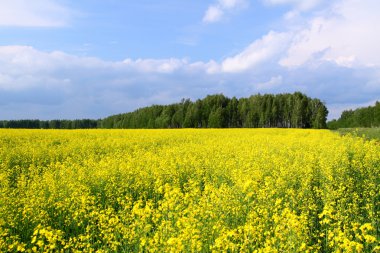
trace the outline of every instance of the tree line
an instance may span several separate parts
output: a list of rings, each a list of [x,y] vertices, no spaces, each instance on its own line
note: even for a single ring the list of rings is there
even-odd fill
[[[199,99],[193,102],[188,99],[184,99],[179,103],[167,105],[154,105],[149,107],[141,108],[132,112],[110,116],[100,121],[99,127],[104,128],[239,128],[243,127],[248,128],[276,127],[281,128],[326,128],[326,120],[328,111],[323,102],[316,98],[312,99],[299,92],[291,94],[262,94],[253,95],[247,98],[229,98],[221,94],[209,95],[203,99]]]
[[[0,121],[0,128],[21,128],[44,129],[79,129],[102,128],[239,128],[243,127],[248,128],[276,127],[281,128],[326,128],[326,120],[328,111],[325,105],[317,98],[312,99],[299,92],[291,94],[262,94],[253,95],[247,98],[229,98],[221,94],[209,95],[203,99],[199,99],[194,102],[189,99],[183,99],[178,103],[167,105],[155,105],[138,109],[132,112],[110,116],[103,119],[95,120],[89,119],[67,120],[18,120]]]
[[[0,121],[0,128],[16,128],[39,129],[83,129],[98,128],[100,120],[87,119],[67,120],[45,120],[47,121],[35,119],[31,120],[27,119],[25,120],[4,120]]]
[[[374,106],[363,107],[355,110],[347,110],[343,111],[339,119],[328,122],[328,128],[333,129],[343,128],[362,127],[380,127],[380,103],[378,100]]]

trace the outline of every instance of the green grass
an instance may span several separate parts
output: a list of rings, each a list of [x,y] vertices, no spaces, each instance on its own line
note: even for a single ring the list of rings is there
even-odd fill
[[[341,129],[337,129],[336,131],[343,135],[350,134],[355,136],[362,137],[369,140],[374,140],[372,139],[379,140],[380,142],[380,128],[339,128]]]

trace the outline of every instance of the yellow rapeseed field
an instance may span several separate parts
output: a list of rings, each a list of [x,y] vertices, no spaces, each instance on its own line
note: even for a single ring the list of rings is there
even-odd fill
[[[0,252],[365,252],[380,252],[380,144],[348,136],[342,137],[327,130],[253,129],[182,129],[171,130],[0,130]]]

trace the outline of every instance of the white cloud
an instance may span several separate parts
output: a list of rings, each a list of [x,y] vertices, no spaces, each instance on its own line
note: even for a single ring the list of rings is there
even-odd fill
[[[377,12],[380,8],[380,2],[376,0],[357,1],[355,0],[346,0],[344,1],[339,1],[330,11],[323,15],[313,18],[309,23],[307,27],[299,31],[294,38],[291,46],[288,50],[287,55],[280,62],[283,66],[292,67],[296,67],[311,61],[329,61],[341,66],[347,67],[362,66],[380,66],[380,58],[376,56],[380,55],[380,26],[374,25],[380,22],[380,17]]]
[[[221,68],[220,64],[213,60],[208,61],[210,62],[197,62],[189,64],[188,68],[187,69],[190,73],[194,73],[197,71],[204,71],[208,74],[215,74],[220,73],[221,69]]]
[[[272,90],[277,87],[281,85],[282,85],[283,81],[283,77],[280,75],[276,76],[271,77],[269,81],[253,85],[256,89],[261,90]]]
[[[279,53],[283,51],[288,44],[289,39],[289,34],[283,33],[279,33],[271,31],[260,39],[255,41],[240,53],[232,57],[225,59],[222,63],[222,70],[225,72],[230,72],[232,73],[245,71],[250,69],[271,59]]]
[[[203,18],[203,22],[210,23],[216,22],[220,20],[221,20],[222,16],[223,16],[224,12],[219,6],[209,6],[209,7],[206,12]]]
[[[240,0],[219,0],[219,4],[225,9],[230,9],[242,7],[246,5],[247,3],[246,1]]]
[[[286,51],[280,45],[288,45],[288,34],[272,32],[255,42],[240,54],[223,62],[209,61],[189,62],[185,59],[144,59],[117,61],[105,61],[96,58],[80,57],[57,51],[53,52],[42,52],[31,47],[19,46],[0,47],[0,107],[3,119],[35,117],[43,119],[64,118],[98,118],[117,113],[130,111],[142,106],[178,102],[182,98],[200,98],[208,94],[223,93],[228,96],[247,96],[259,92],[266,92],[270,93],[302,91],[311,96],[320,98],[333,105],[335,115],[339,109],[336,105],[350,103],[362,104],[380,97],[379,74],[378,68],[359,70],[342,67],[334,63],[326,61],[315,69],[309,69],[307,65],[298,67],[292,70],[282,67],[275,61]]]
[[[324,1],[325,0],[262,0],[266,3],[272,5],[290,5],[292,6],[299,11],[305,11],[310,10],[314,8]]]
[[[236,10],[244,8],[248,5],[248,1],[246,0],[219,0],[214,4],[209,6],[203,18],[203,22],[208,23],[214,23],[222,20],[223,16],[227,13]]]
[[[124,112],[155,103],[179,102],[181,98],[196,98],[204,96],[210,93],[219,93],[219,87],[212,86],[219,81],[215,74],[219,69],[219,64],[213,61],[189,63],[186,59],[127,59],[123,61],[106,61],[95,58],[75,56],[58,51],[44,52],[28,46],[1,46],[0,51],[0,108],[2,112],[2,119],[19,118],[26,118],[36,115],[41,115],[36,118],[93,118],[104,117],[111,114]]]
[[[188,63],[187,62],[187,61],[183,59],[183,60],[172,58],[168,59],[139,59],[135,60],[129,59],[124,60],[123,63],[127,66],[141,72],[148,72],[165,73],[169,74],[179,69]]]
[[[0,26],[4,26],[33,27],[55,27],[66,26],[69,22],[73,13],[67,8],[53,0],[36,0],[32,2],[27,0],[13,0],[11,1],[1,1],[0,16]]]

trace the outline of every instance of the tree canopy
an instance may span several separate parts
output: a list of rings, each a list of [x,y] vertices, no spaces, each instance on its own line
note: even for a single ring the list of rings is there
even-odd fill
[[[248,128],[265,127],[294,128],[326,128],[326,120],[328,111],[325,105],[318,99],[312,99],[299,92],[291,94],[262,94],[253,95],[247,98],[229,98],[221,94],[209,95],[203,99],[199,99],[194,102],[188,99],[184,99],[179,103],[167,105],[155,105],[138,109],[132,112],[110,116],[100,121],[99,127],[104,128],[237,128],[244,127]]]
[[[374,106],[363,107],[355,110],[347,110],[343,111],[339,119],[330,121],[327,126],[331,129],[345,128],[360,127],[380,127],[380,103],[378,100]]]

